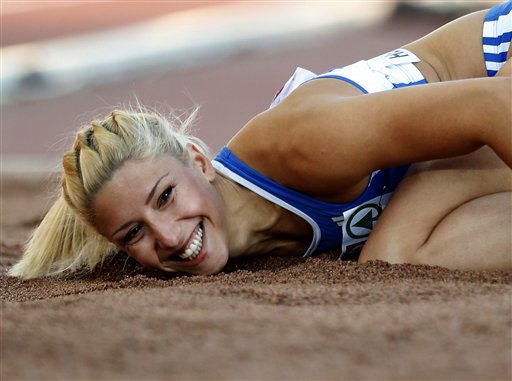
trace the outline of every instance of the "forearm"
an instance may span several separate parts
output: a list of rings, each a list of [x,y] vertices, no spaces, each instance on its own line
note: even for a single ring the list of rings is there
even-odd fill
[[[496,82],[500,90],[490,98],[490,102],[496,113],[491,119],[490,125],[481,127],[482,142],[488,145],[506,162],[508,166],[512,168],[512,77],[502,77],[500,78],[494,78],[492,82]]]
[[[447,103],[437,111],[447,118],[440,127],[448,138],[448,143],[455,147],[460,143],[462,147],[467,143],[469,148],[473,141],[478,145],[488,145],[506,162],[508,166],[512,168],[512,109],[511,94],[512,88],[511,78],[483,78],[456,83],[455,85],[463,85],[460,97],[455,96],[452,101],[452,94],[448,94],[444,100],[440,93],[441,100]],[[450,102],[454,104],[457,108],[451,107]],[[450,139],[454,139],[453,143]]]
[[[489,145],[512,168],[511,78],[480,78],[475,79],[449,82],[391,91],[386,94],[374,94],[375,98],[366,100],[360,99],[360,114],[366,113],[368,122],[377,124],[375,131],[383,148],[375,151],[379,154],[383,154],[396,164],[405,161],[413,162],[453,156],[468,153],[484,145]],[[378,157],[373,158],[377,161],[383,161]]]

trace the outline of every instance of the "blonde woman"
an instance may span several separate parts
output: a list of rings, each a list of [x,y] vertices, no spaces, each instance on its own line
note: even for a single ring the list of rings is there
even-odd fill
[[[429,264],[462,269],[511,269],[511,217],[512,165],[511,78],[510,43],[512,24],[510,1],[484,11],[469,14],[408,45],[384,55],[320,75],[299,68],[276,97],[268,110],[251,119],[212,160],[200,141],[183,133],[191,119],[176,128],[163,118],[150,112],[117,111],[79,131],[72,149],[64,155],[61,195],[30,239],[22,260],[9,270],[11,275],[30,278],[95,266],[115,251],[125,252],[143,265],[165,271],[211,274],[222,270],[229,258],[256,255],[309,255],[340,248],[343,258],[357,258],[361,262],[377,259],[395,263]]]

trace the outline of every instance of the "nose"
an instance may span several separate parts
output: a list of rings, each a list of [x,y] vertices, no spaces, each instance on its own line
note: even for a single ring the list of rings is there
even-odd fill
[[[155,242],[155,249],[158,255],[159,259],[164,259],[170,254],[174,252],[180,243],[180,233],[181,231],[178,223],[170,221],[163,221],[151,227],[153,231]]]

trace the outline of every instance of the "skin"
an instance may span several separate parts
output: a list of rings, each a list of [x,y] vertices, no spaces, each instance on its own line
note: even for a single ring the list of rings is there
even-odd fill
[[[228,258],[226,223],[225,217],[221,212],[223,208],[223,201],[210,185],[216,175],[208,160],[194,150],[193,155],[188,166],[169,155],[157,158],[137,161],[131,159],[115,172],[112,179],[100,190],[94,200],[96,226],[101,233],[144,266],[169,271],[175,270],[199,274],[208,274],[216,272],[223,268]],[[201,223],[204,231],[200,255],[193,261],[179,261],[175,255],[182,253],[196,234]]]
[[[361,253],[360,262],[377,259],[395,263],[418,263],[468,269],[512,269],[511,259],[512,243],[510,238],[512,186],[512,126],[510,110],[511,62],[507,63],[496,78],[487,78],[481,51],[481,32],[485,10],[461,18],[406,46],[423,60],[416,65],[430,84],[365,95],[349,84],[335,79],[320,79],[303,84],[275,107],[255,116],[228,143],[229,149],[242,161],[274,181],[322,200],[334,202],[347,202],[358,196],[367,185],[370,174],[376,169],[416,162],[396,191]],[[126,163],[97,195],[94,206],[100,231],[145,266],[204,274],[220,271],[229,257],[259,254],[301,255],[309,243],[311,232],[306,222],[240,186],[216,174],[209,161],[190,147],[191,161],[186,166],[171,158]],[[204,221],[206,259],[198,264],[167,260],[185,247],[200,221]],[[165,173],[171,173],[177,192],[171,205],[160,209],[153,203],[146,206],[144,201],[157,180]],[[113,233],[118,226],[139,221],[145,234],[143,240],[132,246],[123,245]],[[163,191],[158,185],[155,195]]]
[[[360,258],[361,262],[378,259],[393,263],[409,263],[435,265],[456,269],[505,270],[512,270],[512,192],[512,177],[510,169],[486,146],[474,153],[450,159],[432,161],[415,165],[412,172],[401,183],[366,244]]]
[[[379,168],[417,162],[396,191],[361,253],[360,262],[377,259],[395,263],[420,263],[467,269],[512,269],[511,217],[512,165],[512,126],[510,108],[512,83],[510,77],[512,63],[508,61],[495,78],[487,78],[481,51],[481,34],[484,10],[459,19],[417,41],[405,46],[423,60],[417,66],[431,84],[366,95],[350,85],[334,79],[321,79],[302,85],[274,108],[266,111],[252,119],[228,144],[232,152],[253,168],[280,183],[326,201],[345,202],[356,198],[367,185],[370,172]]]
[[[265,253],[277,253],[281,255],[289,255],[306,250],[308,244],[309,228],[303,229],[302,222],[299,218],[264,200],[244,188],[234,187],[232,182],[217,174],[210,161],[192,144],[187,147],[189,160],[185,164],[169,155],[141,160],[129,160],[115,172],[111,180],[100,189],[94,199],[95,225],[100,233],[144,266],[165,271],[177,271],[195,274],[211,274],[219,272],[225,265],[229,257],[247,256]],[[180,260],[177,256],[185,251],[196,235],[199,225],[203,229],[202,246],[198,257],[191,261]],[[228,204],[223,200],[232,200]]]

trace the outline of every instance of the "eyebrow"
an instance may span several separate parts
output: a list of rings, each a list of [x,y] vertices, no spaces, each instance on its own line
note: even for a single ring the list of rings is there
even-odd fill
[[[145,201],[145,205],[148,205],[153,197],[159,184],[165,177],[169,175],[170,171],[158,179],[150,191],[146,200]],[[110,235],[113,237],[120,231],[121,231],[127,227],[132,223],[132,221],[128,221],[128,222],[119,227],[116,231],[115,231]]]
[[[145,202],[145,205],[148,205],[153,197],[159,184],[162,180],[164,178],[169,175],[169,172],[168,172],[158,179],[149,193],[147,198]]]
[[[114,232],[111,235],[111,237],[113,237],[120,231],[121,231],[127,227],[133,222],[131,221],[128,222],[124,224],[120,227]]]

